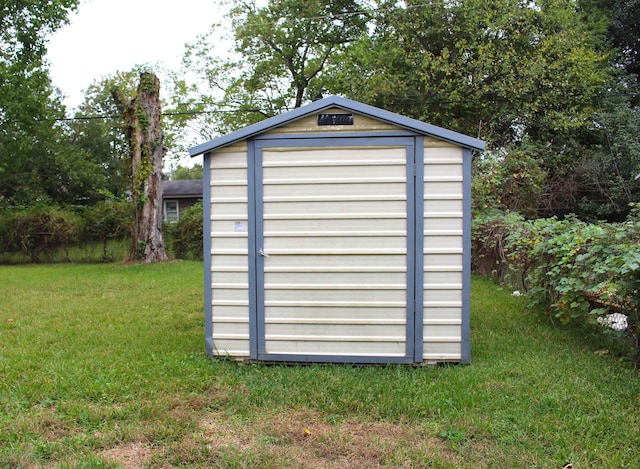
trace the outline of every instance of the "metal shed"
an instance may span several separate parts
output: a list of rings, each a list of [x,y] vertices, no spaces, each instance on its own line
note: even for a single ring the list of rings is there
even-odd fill
[[[484,149],[483,141],[344,98],[329,97],[191,148],[191,156],[204,154],[205,331],[207,352],[212,356],[227,356],[262,361],[363,363],[398,363],[469,362],[470,270],[470,219],[471,151]]]

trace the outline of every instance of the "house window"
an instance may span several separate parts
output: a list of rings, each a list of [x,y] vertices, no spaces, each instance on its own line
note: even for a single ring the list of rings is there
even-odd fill
[[[179,205],[177,200],[164,200],[164,220],[167,222],[177,222],[179,219]]]

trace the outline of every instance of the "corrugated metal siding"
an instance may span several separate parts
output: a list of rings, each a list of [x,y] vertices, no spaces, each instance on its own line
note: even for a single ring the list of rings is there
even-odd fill
[[[264,250],[271,256],[264,259],[264,284],[265,296],[264,325],[265,353],[270,354],[357,356],[406,356],[407,231],[406,147],[395,148],[348,147],[328,148],[265,149],[263,153],[263,200]]]
[[[249,338],[249,296],[248,273],[248,237],[247,158],[246,145],[235,145],[215,154],[211,159],[211,218],[210,222],[211,250],[212,327],[213,351],[215,355],[249,356],[250,347]]]
[[[434,147],[432,142],[427,142],[424,151],[424,251],[423,360],[461,360],[462,329],[463,247],[463,153],[461,148],[450,146]]]

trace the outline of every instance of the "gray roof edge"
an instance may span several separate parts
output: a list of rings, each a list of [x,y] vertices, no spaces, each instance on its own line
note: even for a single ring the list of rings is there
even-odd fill
[[[189,149],[190,156],[196,156],[249,138],[300,118],[331,107],[338,107],[393,124],[426,135],[457,144],[463,147],[478,150],[484,150],[485,142],[481,140],[411,118],[405,117],[389,111],[338,96],[330,96],[246,127],[217,138]]]

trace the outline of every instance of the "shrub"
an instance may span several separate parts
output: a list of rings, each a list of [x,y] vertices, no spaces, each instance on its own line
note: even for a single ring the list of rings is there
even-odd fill
[[[183,213],[178,222],[165,225],[166,229],[165,232],[169,235],[174,256],[179,259],[186,259],[203,260],[203,207],[202,202],[198,202]]]
[[[78,225],[78,217],[73,213],[59,208],[47,206],[39,206],[28,209],[4,214],[0,223],[0,237],[6,252],[20,252],[35,263],[41,262],[41,255],[45,254],[50,257],[58,249],[66,250],[69,245],[74,241]]]
[[[526,288],[530,286],[531,305],[562,324],[576,323],[586,325],[599,325],[625,339],[632,345],[632,353],[639,367],[638,343],[640,316],[640,207],[635,206],[626,222],[593,224],[583,222],[572,215],[559,222],[556,218],[528,221],[516,214],[496,212],[480,215],[474,219],[472,234],[473,244],[472,265],[477,272],[493,275],[498,282],[510,282]],[[519,281],[515,283],[509,274],[520,273]]]
[[[112,260],[108,253],[108,241],[111,239],[121,239],[127,237],[130,233],[133,219],[132,206],[130,202],[107,200],[86,208],[82,211],[82,223],[81,236],[84,241],[101,241],[103,246],[102,261],[104,262]]]

